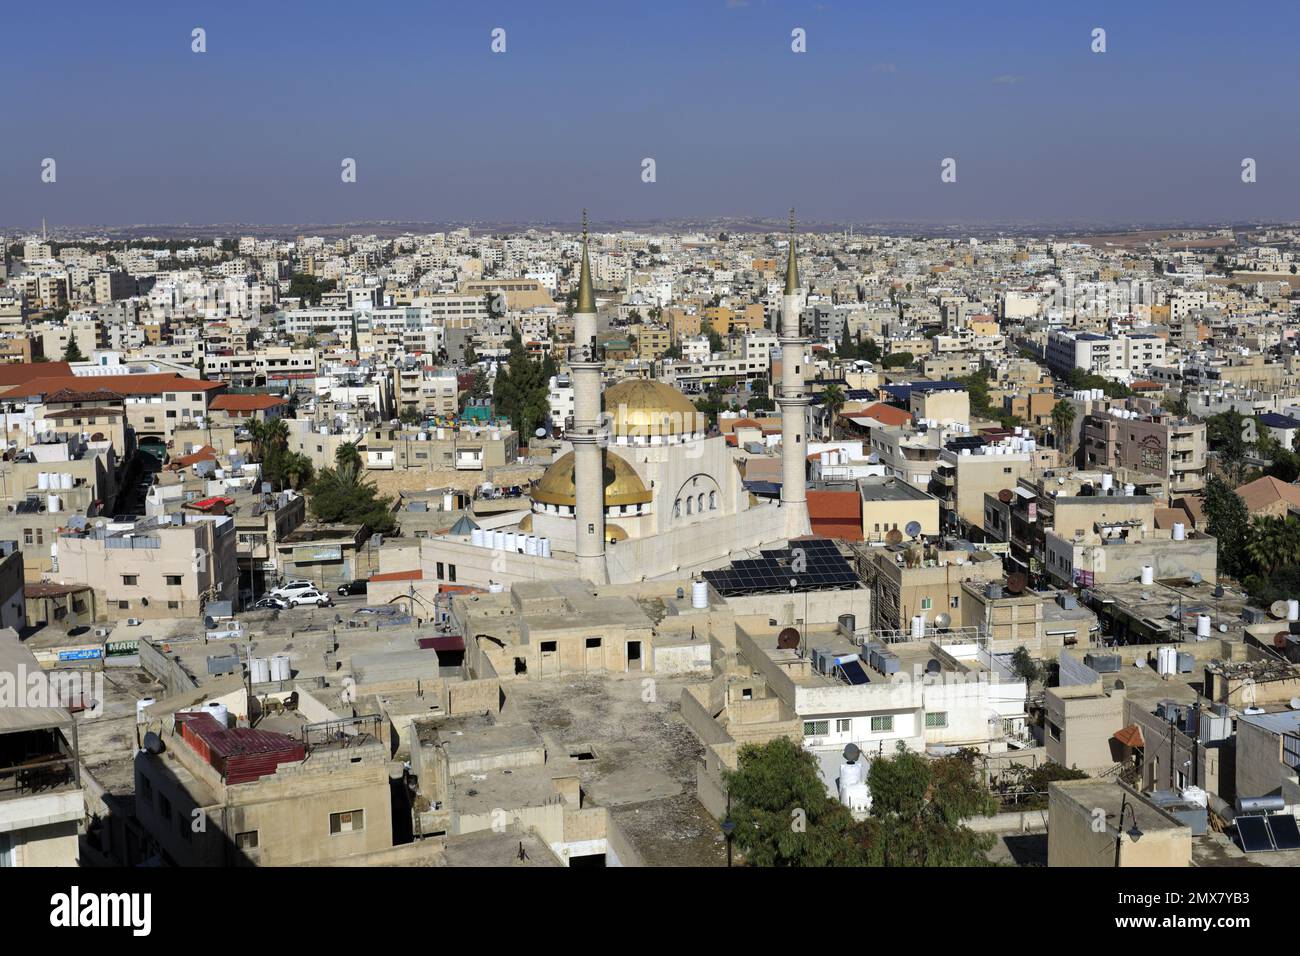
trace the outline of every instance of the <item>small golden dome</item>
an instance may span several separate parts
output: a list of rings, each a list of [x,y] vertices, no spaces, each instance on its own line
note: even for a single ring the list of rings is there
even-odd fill
[[[631,465],[625,460],[612,452],[606,451],[604,481],[606,507],[650,503],[653,496]],[[574,507],[576,502],[574,471],[575,457],[571,450],[552,463],[534,488],[532,497],[535,502],[559,506]]]
[[[661,382],[639,379],[628,379],[604,390],[604,408],[611,421],[614,435],[620,437],[639,437],[679,435],[705,431],[706,418],[679,390]]]
[[[619,525],[614,523],[607,523],[605,534],[606,540],[610,543],[618,543],[616,542],[627,540],[629,536],[625,529]]]

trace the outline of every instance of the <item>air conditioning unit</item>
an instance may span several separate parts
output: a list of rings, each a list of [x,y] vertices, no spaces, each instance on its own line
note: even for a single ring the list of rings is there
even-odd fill
[[[138,626],[143,622],[139,619],[135,618],[128,618],[125,623],[129,626]]]
[[[103,627],[99,627],[94,630],[95,637],[100,638],[105,638],[109,635],[110,631],[108,628]]]

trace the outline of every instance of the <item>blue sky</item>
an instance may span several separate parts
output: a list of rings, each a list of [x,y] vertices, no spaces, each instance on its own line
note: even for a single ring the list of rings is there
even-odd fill
[[[573,219],[584,204],[599,219],[780,215],[792,203],[804,218],[824,221],[1227,220],[1300,218],[1300,131],[1292,104],[1300,75],[1294,48],[1300,5],[1293,2],[1057,2],[1014,0],[943,2],[678,0],[582,2],[260,2],[105,4],[74,0],[57,6],[26,4],[4,13],[5,134],[0,139],[0,226],[50,223],[333,222],[372,219],[463,221]],[[357,183],[340,182],[342,158],[357,159]],[[957,183],[940,183],[940,162],[957,159]],[[1257,160],[1258,182],[1240,182],[1242,158]],[[57,160],[57,183],[39,182],[44,157]],[[807,53],[791,53],[790,31],[807,30]],[[494,27],[507,30],[507,53],[488,49]],[[206,29],[208,53],[190,52],[194,27]],[[642,158],[656,159],[657,183],[640,181]],[[1094,27],[1107,30],[1107,53],[1089,50]]]

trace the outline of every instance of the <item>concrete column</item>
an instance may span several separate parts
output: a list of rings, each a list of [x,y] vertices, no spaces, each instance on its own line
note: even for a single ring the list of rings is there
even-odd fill
[[[803,368],[806,339],[801,337],[797,294],[787,294],[783,297],[780,333],[782,373],[777,399],[782,415],[782,438],[783,480],[780,499],[782,508],[787,510],[785,534],[790,537],[807,534],[811,531],[806,499],[806,410],[811,398],[805,393]]]
[[[603,364],[595,347],[596,313],[577,313],[575,317],[575,347],[570,351],[569,364],[574,384],[574,426],[568,435],[574,450],[575,511],[575,548],[579,576],[598,584],[608,583],[608,572],[605,553],[604,477],[606,436],[601,411],[601,375]]]

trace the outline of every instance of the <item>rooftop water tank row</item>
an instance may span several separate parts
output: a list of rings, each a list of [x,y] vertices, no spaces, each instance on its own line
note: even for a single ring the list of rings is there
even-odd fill
[[[37,488],[41,491],[70,489],[74,487],[74,474],[68,473],[37,472]]]
[[[471,531],[471,544],[476,547],[547,558],[551,557],[551,543],[549,537],[542,537],[524,533],[476,528]]]

